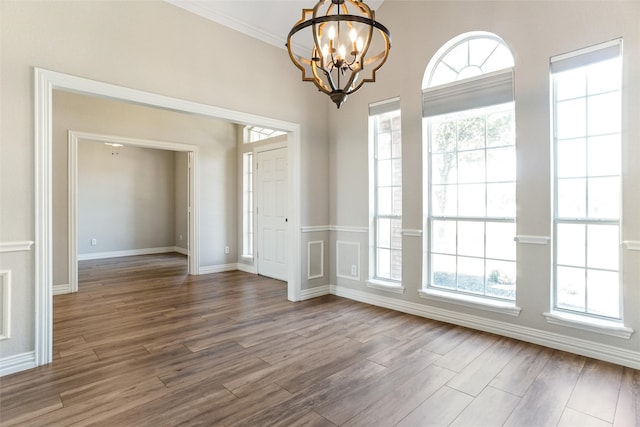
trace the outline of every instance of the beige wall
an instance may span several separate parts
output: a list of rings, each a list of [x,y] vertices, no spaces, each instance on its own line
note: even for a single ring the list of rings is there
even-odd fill
[[[301,82],[298,70],[290,64],[286,51],[258,41],[161,1],[26,1],[2,0],[0,7],[0,242],[31,241],[35,239],[33,66],[223,108],[301,124],[300,164],[302,197],[300,224],[305,225],[327,224],[328,220],[328,137],[326,126],[329,103],[310,84]],[[0,360],[34,351],[34,254],[32,250],[1,253],[0,269],[12,270],[12,338],[0,342]],[[235,183],[235,132],[228,130],[230,146],[209,145],[201,148],[200,156],[218,159],[201,167],[201,186],[210,190],[200,198],[203,204],[213,204],[227,197],[217,182]],[[207,217],[208,223],[201,223],[201,233],[214,236],[218,230],[215,222],[236,216],[236,202],[223,205],[223,212]],[[161,120],[147,123],[146,129],[162,134],[157,139],[181,142],[185,130],[171,129]],[[217,265],[226,259],[217,252],[225,248],[211,243],[211,252],[201,251],[201,266]],[[234,221],[220,238],[235,240],[237,227]],[[114,130],[109,131],[123,136],[144,137]],[[112,113],[117,114],[123,106],[119,104]],[[208,135],[205,131],[198,131],[203,139]],[[308,286],[303,276],[302,287]]]
[[[423,208],[423,158],[421,84],[427,64],[439,48],[455,36],[470,31],[490,31],[503,38],[515,56],[515,82],[517,153],[517,234],[523,235],[551,236],[549,57],[620,37],[624,38],[624,183],[623,240],[640,241],[640,85],[640,2],[634,1],[449,1],[410,1],[386,0],[375,16],[392,31],[393,43],[389,60],[378,73],[378,81],[350,98],[339,111],[331,110],[331,165],[330,170],[331,224],[356,227],[368,227],[368,163],[367,107],[370,103],[398,96],[401,100],[403,143],[403,228],[421,230],[425,223]],[[368,267],[368,234],[344,232],[332,232],[332,248],[337,240],[360,243],[360,260],[346,260],[346,264],[360,261],[363,273],[360,280],[343,280],[336,277],[336,264],[332,258],[332,282],[343,288],[437,309],[445,309],[463,316],[467,314],[490,320],[494,319],[545,333],[555,333],[635,351],[640,350],[640,251],[623,250],[625,324],[636,331],[629,340],[547,324],[542,314],[550,309],[551,245],[518,245],[517,305],[523,309],[518,318],[419,298],[418,291],[423,283],[423,239],[406,235],[403,239],[403,285],[407,288],[402,296],[365,287]]]
[[[78,255],[90,255],[95,253],[166,247],[174,246],[175,212],[175,184],[174,153],[170,151],[129,146],[123,147],[110,147],[98,142],[88,141],[81,141],[78,145]],[[54,285],[58,284],[54,273]],[[92,245],[92,239],[96,239],[96,244]]]

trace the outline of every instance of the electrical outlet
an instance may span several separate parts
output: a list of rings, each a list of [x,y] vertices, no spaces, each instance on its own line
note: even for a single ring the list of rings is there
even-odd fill
[[[91,246],[96,246],[97,244],[97,240],[96,238],[92,238],[91,241]]]
[[[182,241],[183,240],[183,236],[181,233],[179,236],[179,240]]]
[[[225,246],[225,254],[229,254],[230,253],[230,249],[229,246]]]
[[[357,265],[353,264],[352,266],[351,264],[351,275],[353,276],[357,276]]]

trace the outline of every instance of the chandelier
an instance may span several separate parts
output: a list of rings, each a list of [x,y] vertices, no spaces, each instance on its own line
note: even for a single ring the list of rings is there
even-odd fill
[[[362,0],[320,0],[313,9],[302,9],[302,19],[296,23],[289,33],[286,44],[291,60],[302,72],[302,81],[312,81],[319,90],[329,95],[339,109],[348,96],[359,89],[367,82],[375,82],[376,71],[385,63],[390,49],[391,35],[387,28],[375,20],[375,13]],[[310,52],[310,56],[295,54],[301,51]]]

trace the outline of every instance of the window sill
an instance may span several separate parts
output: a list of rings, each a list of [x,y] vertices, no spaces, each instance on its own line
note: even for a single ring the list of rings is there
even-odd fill
[[[576,314],[567,313],[555,311],[556,312],[545,312],[543,314],[547,322],[551,324],[574,328],[621,338],[629,339],[634,332],[634,330],[625,326],[620,322],[593,318]]]
[[[382,280],[369,279],[366,284],[367,287],[380,290],[399,294],[403,294],[405,292],[405,288],[402,285],[391,282],[381,281]]]
[[[516,306],[514,302],[505,302],[486,298],[467,295],[457,294],[450,292],[431,289],[420,289],[418,292],[420,297],[437,301],[460,305],[467,307],[499,313],[518,317],[522,309]]]

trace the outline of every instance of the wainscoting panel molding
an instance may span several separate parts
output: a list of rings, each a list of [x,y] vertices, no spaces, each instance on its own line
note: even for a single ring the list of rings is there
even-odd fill
[[[337,277],[351,280],[360,281],[360,242],[341,241],[337,240],[336,243],[336,265]]]
[[[12,287],[11,278],[11,270],[0,270],[0,340],[10,339],[11,335],[11,285]]]
[[[307,259],[307,264],[308,280],[324,277],[324,242],[322,239],[317,241],[312,241],[308,242]]]

